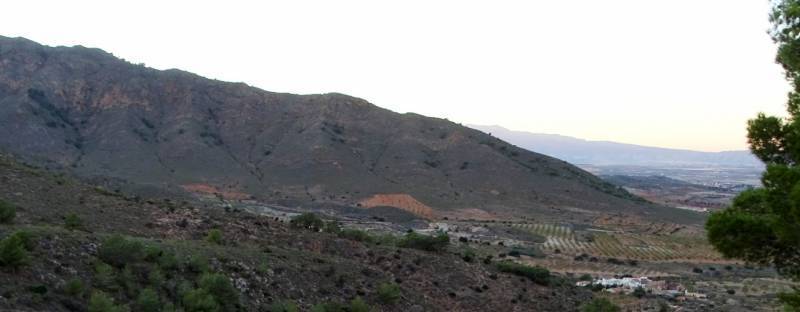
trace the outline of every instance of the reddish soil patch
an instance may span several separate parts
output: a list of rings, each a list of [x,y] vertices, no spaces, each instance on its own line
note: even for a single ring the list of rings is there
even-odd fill
[[[238,200],[242,200],[251,198],[250,194],[240,192],[232,191],[223,191],[212,185],[196,183],[197,184],[192,184],[180,185],[183,189],[189,192],[202,195],[219,195],[226,199]]]
[[[382,206],[386,206],[395,207],[414,214],[431,220],[434,216],[434,212],[432,208],[420,202],[408,194],[377,194],[369,198],[363,200],[359,203],[366,208],[372,208]]]

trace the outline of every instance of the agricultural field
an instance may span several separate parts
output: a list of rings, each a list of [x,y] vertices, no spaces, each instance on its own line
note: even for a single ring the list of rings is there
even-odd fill
[[[540,244],[540,248],[551,253],[576,256],[585,254],[590,256],[623,259],[629,260],[666,261],[685,261],[692,260],[714,262],[723,261],[722,256],[716,253],[703,237],[695,237],[680,235],[658,235],[642,233],[615,232],[589,228],[585,230],[575,231],[570,225],[526,223],[518,223],[511,226],[545,237],[546,241]]]

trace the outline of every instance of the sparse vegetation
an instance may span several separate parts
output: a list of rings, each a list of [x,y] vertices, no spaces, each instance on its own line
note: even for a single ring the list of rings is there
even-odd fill
[[[2,200],[0,200],[0,223],[7,224],[13,222],[13,221],[16,216],[16,207],[10,203]]]

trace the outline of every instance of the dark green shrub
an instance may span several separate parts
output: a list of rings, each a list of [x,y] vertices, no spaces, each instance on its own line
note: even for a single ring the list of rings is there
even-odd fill
[[[150,271],[148,274],[148,278],[147,279],[150,286],[156,289],[158,289],[162,286],[166,279],[159,266],[154,266]]]
[[[360,297],[357,297],[351,301],[350,305],[349,312],[370,312],[370,308],[368,304]]]
[[[83,282],[79,279],[75,278],[70,280],[64,285],[63,289],[64,293],[65,293],[71,296],[77,297],[79,298],[83,296],[84,291],[85,291]]]
[[[190,255],[186,261],[186,268],[190,271],[196,273],[202,273],[208,271],[208,259],[202,256],[198,255]]]
[[[470,249],[466,249],[462,254],[462,259],[466,262],[471,263],[475,260],[477,256],[474,250]]]
[[[186,291],[182,298],[183,307],[186,312],[216,312],[220,310],[220,308],[217,302],[212,295],[208,293],[205,289],[200,288]]]
[[[632,293],[632,295],[638,298],[641,298],[645,296],[646,295],[646,291],[641,287],[637,287]]]
[[[9,203],[2,200],[0,200],[0,223],[4,223],[7,224],[12,222],[16,216],[16,207]]]
[[[206,237],[206,241],[207,241],[214,244],[221,245],[223,241],[223,237],[222,232],[218,229],[213,229],[208,232],[208,233]]]
[[[225,275],[219,274],[206,273],[201,276],[198,282],[198,286],[206,291],[214,297],[218,304],[223,310],[228,311],[234,310],[239,303],[239,294],[238,290],[234,288],[229,279]]]
[[[161,248],[155,245],[149,244],[144,247],[144,260],[153,263],[158,263],[160,259],[164,252]]]
[[[21,241],[26,251],[31,251],[33,250],[35,246],[35,242],[32,235],[28,232],[23,230],[18,230],[11,234],[9,237],[15,237]]]
[[[179,266],[179,262],[177,258],[174,253],[170,252],[162,252],[157,261],[159,267],[160,267],[165,270],[174,270],[178,268]]]
[[[313,213],[303,213],[291,219],[290,225],[295,228],[306,229],[314,231],[318,231],[324,227],[324,221],[317,216]]]
[[[409,232],[400,241],[398,245],[401,247],[417,249],[427,251],[441,251],[447,248],[450,242],[449,237],[446,233],[441,232],[434,236],[421,235],[415,232]]]
[[[621,311],[619,307],[615,305],[606,298],[596,298],[591,301],[585,304],[580,306],[580,312],[617,312]]]
[[[294,303],[290,301],[277,301],[270,306],[270,312],[298,312],[298,306]]]
[[[394,304],[400,299],[401,295],[401,290],[399,286],[395,283],[384,283],[379,286],[377,293],[380,301],[385,304]]]
[[[505,261],[497,263],[497,268],[502,272],[514,274],[520,276],[525,277],[538,284],[543,285],[548,285],[550,282],[550,272],[546,269],[538,266],[534,267],[520,264],[508,261]]]
[[[33,293],[40,295],[42,295],[46,294],[48,290],[46,285],[41,284],[40,285],[36,285],[28,287],[28,290]]]
[[[83,224],[82,220],[74,213],[71,213],[66,216],[64,220],[65,224],[65,228],[69,229],[70,230],[74,230],[82,228]]]
[[[3,239],[0,243],[0,266],[15,269],[27,263],[28,259],[28,254],[25,242],[24,235],[18,235],[15,233]]]
[[[121,272],[117,277],[118,285],[121,285],[129,297],[134,297],[139,289],[139,284],[131,266],[127,265]]]
[[[143,312],[157,312],[161,311],[161,303],[158,296],[157,292],[150,288],[144,288],[139,294],[136,300],[135,305],[135,310]]]
[[[114,235],[104,241],[98,251],[98,257],[104,262],[116,267],[121,268],[130,263],[134,263],[143,260],[145,256],[144,245],[140,242],[127,239],[120,235]]]
[[[111,290],[117,288],[116,281],[116,275],[113,267],[103,262],[100,262],[95,265],[95,269],[94,282],[98,287]]]
[[[99,291],[92,292],[92,294],[89,301],[88,312],[119,312],[128,311],[124,307],[115,305],[113,299],[103,292]]]

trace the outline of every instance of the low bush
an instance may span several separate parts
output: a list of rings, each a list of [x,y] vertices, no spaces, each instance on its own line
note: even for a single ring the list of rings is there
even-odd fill
[[[379,286],[377,293],[380,301],[385,304],[394,304],[400,299],[401,295],[401,290],[398,284],[394,283],[384,283]]]
[[[351,301],[350,306],[348,310],[348,312],[369,312],[372,310],[371,309],[367,303],[360,297],[357,297]]]
[[[621,309],[605,298],[596,298],[591,301],[585,304],[580,306],[580,312],[617,312],[621,311]]]
[[[218,229],[211,229],[208,233],[206,237],[206,241],[207,241],[214,244],[221,245],[223,242],[223,237],[222,232]]]
[[[538,284],[543,285],[547,285],[550,283],[551,277],[549,270],[538,266],[534,267],[520,264],[509,261],[505,261],[497,263],[497,268],[502,272],[509,273],[520,276],[525,277]]]
[[[328,302],[330,303],[323,303],[317,304],[313,306],[312,307],[310,311],[313,312],[347,312],[349,308],[345,305],[340,303],[332,302]]]
[[[69,213],[64,219],[65,225],[64,223],[65,228],[69,229],[70,230],[74,230],[82,228],[83,224],[82,220],[74,213]]]
[[[419,234],[415,232],[409,232],[397,243],[400,247],[417,249],[427,251],[441,251],[447,248],[450,241],[449,236],[445,233],[441,232],[434,236],[430,236]]]
[[[107,239],[106,239],[98,250],[98,257],[104,262],[116,267],[121,268],[130,263],[134,263],[143,260],[146,255],[144,251],[144,245],[140,242],[127,239],[120,235],[114,235]]]
[[[65,284],[63,288],[63,292],[68,295],[79,298],[83,296],[84,292],[85,291],[83,282],[79,279],[75,278],[70,280]]]
[[[13,222],[13,221],[16,216],[16,207],[10,203],[6,202],[7,201],[0,200],[0,223],[4,223],[7,224]]]

